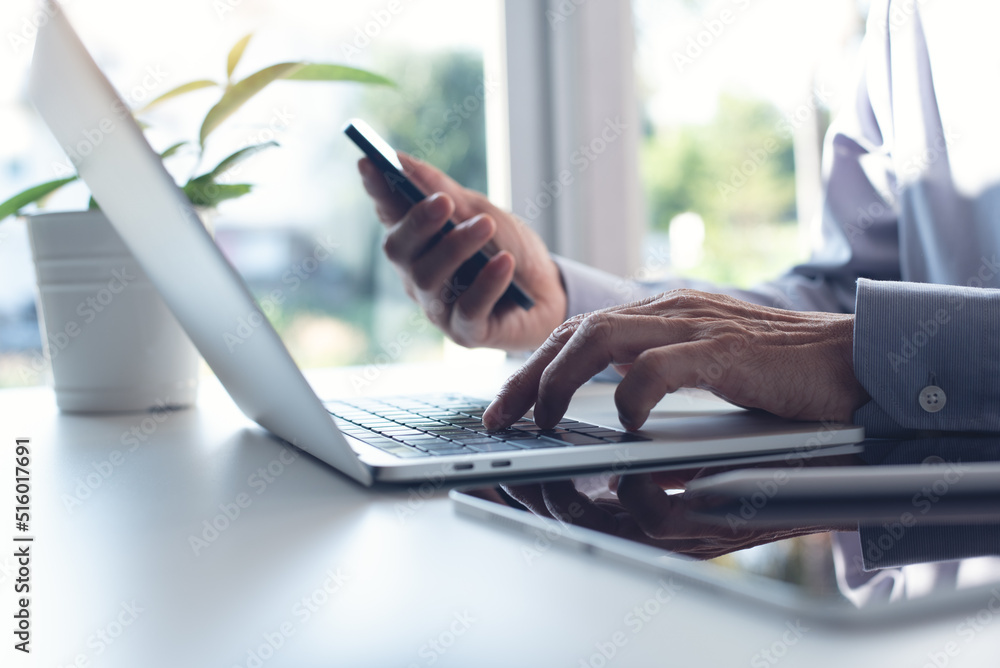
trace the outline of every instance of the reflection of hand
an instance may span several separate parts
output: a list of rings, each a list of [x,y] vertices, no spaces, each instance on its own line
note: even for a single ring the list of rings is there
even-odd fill
[[[792,537],[832,530],[828,527],[815,526],[778,530],[773,529],[761,530],[728,527],[700,522],[689,518],[688,511],[693,509],[692,502],[683,493],[668,495],[657,481],[656,474],[630,474],[617,480],[617,498],[592,498],[579,490],[571,480],[527,485],[505,485],[504,490],[534,514],[628,539],[698,559],[710,559],[736,551]],[[661,483],[677,484],[678,476],[660,477]]]
[[[466,346],[488,346],[514,350],[534,349],[566,316],[566,297],[559,271],[539,236],[515,216],[496,207],[481,194],[464,188],[430,165],[400,153],[406,175],[430,197],[412,207],[400,196],[392,192],[384,177],[366,157],[358,164],[366,190],[375,201],[378,216],[388,229],[384,241],[385,253],[402,276],[408,294],[420,303],[429,319],[455,341]],[[469,286],[456,285],[452,279],[460,265],[480,249],[490,250],[493,242],[504,251],[497,252]],[[508,302],[497,304],[513,277],[535,301],[535,306],[527,311]],[[427,244],[452,216],[457,222],[457,227],[428,249]]]
[[[534,420],[540,427],[552,427],[561,419],[575,390],[610,363],[625,373],[614,397],[624,427],[635,430],[645,422],[653,406],[666,394],[684,387],[702,387],[740,406],[762,409],[792,419],[850,421],[854,411],[869,399],[854,375],[852,357],[853,315],[787,311],[754,305],[731,297],[677,289],[649,299],[569,319],[555,330],[533,356],[508,380],[483,418],[487,427],[495,430],[511,425],[534,404]]]

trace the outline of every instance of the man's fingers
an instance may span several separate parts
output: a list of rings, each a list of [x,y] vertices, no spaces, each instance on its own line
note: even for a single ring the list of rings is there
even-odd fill
[[[399,156],[407,177],[411,179],[420,190],[426,193],[437,192],[444,192],[452,196],[456,204],[456,212],[459,219],[467,219],[481,213],[486,213],[499,219],[507,213],[495,207],[485,196],[463,187],[443,172],[425,162],[416,159],[401,152]]]
[[[481,322],[490,316],[499,300],[501,299],[514,275],[515,263],[513,256],[509,252],[503,251],[492,257],[479,273],[472,283],[456,302],[454,313],[462,323],[455,323],[455,329],[462,329],[461,325]]]
[[[464,262],[479,250],[494,233],[496,226],[494,221],[486,216],[479,216],[458,225],[413,261],[411,268],[411,276],[415,286],[424,291],[434,291],[444,286]],[[458,295],[448,294],[449,303],[453,303]],[[457,286],[449,288],[449,293],[454,293]],[[464,290],[468,286],[460,286]]]
[[[404,174],[419,188],[425,192],[441,191],[450,193],[462,190],[462,186],[441,171],[425,162],[402,152],[397,153],[403,168]]]
[[[630,513],[643,532],[652,538],[661,539],[686,537],[677,531],[679,525],[683,524],[683,510],[676,501],[659,486],[650,474],[630,474],[622,477],[618,483],[617,494],[619,500]]]
[[[484,413],[482,420],[485,427],[490,430],[498,430],[508,427],[527,412],[536,399],[540,380],[543,372],[573,334],[577,322],[568,321],[558,327],[522,366],[506,381],[494,400]]]
[[[554,518],[566,524],[582,526],[607,533],[614,533],[616,526],[615,518],[610,512],[596,505],[589,497],[578,490],[572,481],[564,480],[545,483],[541,483],[544,502]]]
[[[501,486],[511,497],[524,506],[532,513],[538,516],[554,519],[551,514],[545,501],[541,485],[537,484],[528,484],[514,485],[502,484]]]
[[[665,395],[683,387],[695,387],[703,369],[713,362],[709,353],[710,342],[689,342],[648,349],[637,356],[616,389],[615,400],[621,422],[626,429],[638,429],[647,419],[650,411]]]
[[[445,194],[437,193],[413,206],[406,215],[388,230],[383,241],[383,249],[387,257],[395,264],[408,265],[422,253],[430,239],[441,229],[454,211],[454,202]]]
[[[691,334],[687,321],[674,321],[660,317],[644,316],[624,316],[613,313],[601,313],[588,316],[582,320],[571,338],[544,371],[540,379],[534,417],[536,424],[544,428],[551,428],[562,418],[575,391],[596,374],[612,363],[629,364],[645,350],[684,340]]]
[[[392,223],[402,219],[411,206],[410,202],[398,192],[394,191],[384,176],[378,169],[371,160],[366,157],[359,160],[358,168],[361,175],[364,188],[376,202],[376,210],[380,219],[384,223]]]

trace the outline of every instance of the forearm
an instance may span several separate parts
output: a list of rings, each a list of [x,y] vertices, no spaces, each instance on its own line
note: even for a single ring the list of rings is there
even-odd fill
[[[833,281],[806,275],[800,266],[786,275],[748,290],[725,286],[719,286],[706,281],[675,277],[659,281],[639,281],[616,276],[559,256],[552,256],[559,268],[567,295],[567,317],[595,311],[635,301],[676,289],[684,288],[719,294],[724,294],[759,305],[802,311],[851,312],[854,303],[853,280],[847,281],[851,289],[842,289],[838,286],[846,281]]]

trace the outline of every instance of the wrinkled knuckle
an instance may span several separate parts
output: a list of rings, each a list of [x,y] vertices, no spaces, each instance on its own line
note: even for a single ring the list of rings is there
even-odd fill
[[[585,316],[574,316],[564,322],[554,329],[546,341],[546,345],[562,345],[570,339],[579,327]]]
[[[605,313],[593,313],[586,316],[580,323],[578,329],[578,335],[589,341],[597,340],[606,338],[610,335],[614,325],[613,317]]]
[[[700,306],[704,301],[704,293],[687,288],[681,288],[669,292],[665,295],[670,304],[676,308],[688,308]]]

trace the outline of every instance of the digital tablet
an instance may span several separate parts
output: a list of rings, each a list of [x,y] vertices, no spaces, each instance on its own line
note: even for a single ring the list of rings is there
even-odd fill
[[[551,547],[580,551],[595,559],[673,577],[745,601],[840,625],[893,624],[983,608],[1000,598],[1000,514],[992,481],[1000,478],[1000,439],[977,437],[966,441],[866,442],[867,452],[806,460],[781,466],[766,462],[633,473],[595,475],[471,487],[450,492],[457,513],[519,535],[521,557],[530,560]]]

